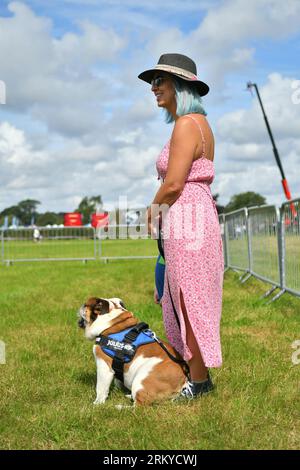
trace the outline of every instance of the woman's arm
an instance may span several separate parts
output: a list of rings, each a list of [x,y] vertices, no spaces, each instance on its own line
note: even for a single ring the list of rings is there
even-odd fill
[[[184,187],[186,179],[192,165],[198,138],[197,128],[190,118],[183,116],[176,121],[172,135],[170,146],[170,152],[167,172],[165,180],[157,192],[151,204],[159,205],[166,204],[170,207],[179,197]],[[151,213],[148,209],[148,222],[151,223]]]

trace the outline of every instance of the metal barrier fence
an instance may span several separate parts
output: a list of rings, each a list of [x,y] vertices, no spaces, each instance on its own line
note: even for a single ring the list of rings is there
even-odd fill
[[[219,220],[223,244],[225,270],[230,269],[245,271],[240,281],[245,282],[251,275],[271,284],[271,288],[263,297],[270,295],[275,289],[280,288],[280,292],[270,301],[276,300],[286,291],[300,297],[300,198],[288,202],[284,202],[279,210],[273,205],[245,208],[225,214],[219,215]],[[1,259],[3,263],[9,264],[13,262],[30,261],[63,260],[101,260],[106,262],[111,259],[152,259],[158,257],[157,242],[148,236],[145,225],[117,225],[95,230],[89,227],[78,227],[38,228],[36,233],[34,228],[11,229],[1,229]]]
[[[95,260],[97,257],[97,250],[95,230],[89,227],[66,227],[52,228],[40,227],[35,229],[29,228],[5,229],[1,231],[1,259],[3,263],[8,264],[17,262],[34,261],[78,260]]]
[[[281,290],[270,300],[274,301],[287,291],[300,297],[300,224],[299,220],[300,212],[300,198],[295,200],[283,203],[279,211],[275,206],[269,205],[247,208],[223,214],[224,232],[223,244],[225,265],[226,269],[236,269],[244,272],[240,279],[243,283],[252,276],[267,282],[273,286],[262,297],[266,297],[278,288]],[[293,203],[293,211],[291,208]]]
[[[300,295],[300,199],[294,199],[292,202],[296,215],[293,214],[290,203],[283,203],[280,210],[280,226],[281,224],[283,234],[281,242],[281,246],[282,256],[281,263],[283,267],[282,285],[282,289],[290,292],[296,295]]]
[[[280,272],[278,250],[278,241],[281,234],[278,230],[278,213],[275,206],[262,206],[254,208],[248,208],[248,225],[249,247],[250,252],[249,261],[249,273],[264,281],[269,282],[274,285],[280,287]]]
[[[98,251],[99,255],[99,259],[104,261],[122,259],[152,259],[158,257],[157,241],[152,239],[147,232],[147,228],[145,224],[120,224],[118,225],[110,225],[107,229],[103,227],[97,230],[97,237],[99,241],[99,246]]]
[[[247,209],[241,209],[225,215],[225,240],[227,259],[228,266],[235,269],[249,271],[248,243],[247,230]]]
[[[16,262],[35,261],[98,260],[106,261],[114,259],[152,259],[158,257],[157,240],[152,240],[145,231],[145,225],[110,225],[108,231],[104,228],[95,230],[91,227],[70,227],[48,228],[44,227],[7,229],[1,230],[1,262],[8,265]]]
[[[230,268],[228,268],[228,263],[227,258],[228,260],[227,253],[227,248],[225,240],[225,216],[224,214],[220,214],[219,217],[220,230],[221,234],[223,248],[224,266],[224,271],[225,271]]]

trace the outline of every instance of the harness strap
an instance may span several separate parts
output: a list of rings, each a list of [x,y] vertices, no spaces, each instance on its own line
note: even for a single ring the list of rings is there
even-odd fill
[[[112,363],[112,367],[115,373],[116,378],[120,380],[124,384],[124,351],[118,351],[114,357]],[[136,339],[141,332],[149,328],[148,324],[141,322],[130,330],[125,336],[123,340],[124,343],[131,345]],[[136,348],[135,348],[134,352],[133,356],[134,356]]]
[[[126,334],[124,338],[124,342],[128,342],[130,343],[134,342],[138,335],[144,330],[145,330],[149,329],[149,325],[143,322],[141,322],[134,327]]]
[[[117,352],[113,359],[112,366],[113,369],[115,373],[115,377],[123,383],[124,383],[124,366],[123,355],[121,351]]]
[[[111,339],[109,336],[107,337],[101,335],[96,339],[96,343],[103,349],[113,347],[115,354],[113,358],[112,367],[115,373],[116,378],[124,383],[124,369],[125,357],[131,361],[136,353],[136,347],[133,343],[142,331],[150,329],[147,323],[141,322],[134,327],[126,334],[121,342],[116,341]],[[111,345],[112,342],[116,344]]]

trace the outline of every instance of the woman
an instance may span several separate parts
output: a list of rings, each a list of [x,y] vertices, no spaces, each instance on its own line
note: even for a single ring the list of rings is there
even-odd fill
[[[163,54],[155,68],[141,73],[139,78],[151,84],[151,89],[155,96],[158,107],[165,109],[166,121],[175,123],[170,141],[165,145],[157,161],[157,168],[159,176],[163,181],[153,200],[152,205],[167,205],[168,210],[162,213],[162,222],[166,267],[164,289],[162,304],[165,330],[169,341],[188,363],[190,370],[190,380],[180,395],[186,398],[195,398],[211,391],[213,386],[208,370],[209,367],[220,367],[222,363],[220,339],[220,323],[222,303],[223,269],[224,269],[222,243],[217,211],[210,189],[210,185],[214,178],[214,137],[207,121],[200,97],[208,93],[210,87],[197,78],[196,64],[189,58],[180,54]],[[149,232],[153,234],[153,211],[147,210]]]

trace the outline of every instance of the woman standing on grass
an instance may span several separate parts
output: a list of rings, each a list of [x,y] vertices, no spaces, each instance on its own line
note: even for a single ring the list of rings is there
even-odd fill
[[[182,391],[181,396],[188,398],[194,398],[212,390],[213,386],[208,370],[209,367],[220,367],[222,363],[220,339],[220,323],[222,303],[223,271],[224,267],[221,235],[215,203],[211,195],[210,186],[214,178],[214,137],[206,118],[206,114],[202,106],[201,96],[208,94],[209,87],[197,78],[196,64],[189,58],[180,54],[163,54],[155,68],[141,73],[139,78],[151,84],[151,89],[156,98],[158,106],[166,110],[166,123],[175,122],[171,138],[164,147],[157,160],[158,173],[163,182],[156,194],[152,204],[159,205],[166,204],[169,208],[162,220],[166,269],[162,302],[164,325],[168,339],[173,346],[189,364],[191,380]],[[154,222],[148,209],[148,229],[152,234]]]

